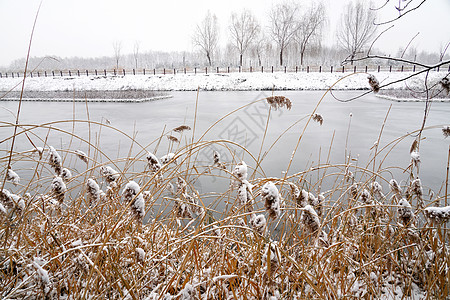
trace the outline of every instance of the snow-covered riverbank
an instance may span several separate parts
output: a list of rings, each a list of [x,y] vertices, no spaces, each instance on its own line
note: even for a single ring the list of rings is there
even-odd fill
[[[366,73],[306,73],[241,73],[197,74],[155,75],[100,76],[44,77],[27,78],[25,85],[25,91],[93,91],[134,90],[167,91],[190,91],[199,89],[205,91],[213,91],[228,90],[237,91],[260,90],[325,90],[332,86],[338,90],[357,90],[369,88]],[[375,72],[374,74],[382,85],[408,77],[413,73],[403,73]],[[0,91],[19,90],[21,86],[21,78],[0,78]],[[407,81],[408,88],[423,88],[424,74],[412,78]],[[434,72],[429,74],[429,80],[433,82],[440,80],[446,74],[442,72]],[[401,89],[406,87],[405,82],[391,84],[389,88]]]

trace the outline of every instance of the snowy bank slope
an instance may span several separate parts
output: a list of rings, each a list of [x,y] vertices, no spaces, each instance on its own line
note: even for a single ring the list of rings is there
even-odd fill
[[[228,74],[187,74],[165,75],[135,75],[119,76],[39,77],[27,78],[25,88],[29,91],[52,91],[95,90],[99,91],[112,90],[135,90],[168,91],[190,91],[200,89],[206,91],[229,90],[237,91],[258,90],[326,90],[335,83],[334,89],[343,90],[368,89],[367,74],[363,73],[354,74],[350,73],[232,73]],[[402,73],[376,72],[374,74],[382,85],[407,77],[412,74],[406,72]],[[19,78],[0,78],[0,91],[7,91],[14,88],[17,90],[21,87]],[[423,74],[408,80],[408,88],[423,87]],[[429,79],[433,81],[440,80],[444,75],[438,72],[430,73]],[[405,83],[395,83],[388,88],[405,88]],[[347,77],[338,82],[342,77]]]

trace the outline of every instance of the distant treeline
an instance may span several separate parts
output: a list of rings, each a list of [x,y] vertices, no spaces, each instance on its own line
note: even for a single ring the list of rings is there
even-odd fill
[[[153,51],[148,51],[137,54],[137,64],[135,54],[125,54],[119,58],[119,68],[130,69],[160,69],[164,68],[171,69],[181,69],[187,67],[193,68],[194,67],[202,68],[208,65],[203,53],[195,51],[190,52],[186,51],[171,52]],[[115,57],[112,55],[94,58],[72,57],[64,58],[52,56],[44,57],[31,57],[29,63],[29,69],[44,70],[92,69],[114,69],[116,65]],[[346,52],[328,47],[321,47],[318,49],[311,49],[305,57],[303,65],[333,65],[338,66],[347,56]],[[257,53],[252,52],[243,60],[243,67],[247,68],[251,66],[256,67],[262,66],[266,67],[279,65],[277,48],[267,43],[264,53],[258,57]],[[216,53],[213,65],[218,67],[239,66],[239,57],[233,47],[225,47]],[[435,63],[439,61],[439,53],[433,53],[409,51],[403,57],[407,59],[424,63]],[[300,65],[300,56],[297,47],[290,47],[286,53],[284,64],[289,67]],[[25,58],[15,60],[8,66],[0,68],[1,72],[22,72],[25,65]],[[387,61],[377,60],[373,60],[368,64],[373,65],[386,65]],[[359,65],[368,65],[367,61],[359,63]],[[445,59],[449,59],[450,55],[447,55]]]

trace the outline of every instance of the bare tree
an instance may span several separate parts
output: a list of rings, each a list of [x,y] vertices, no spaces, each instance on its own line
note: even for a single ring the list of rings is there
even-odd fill
[[[307,9],[303,15],[302,19],[299,23],[298,29],[296,33],[295,38],[299,46],[300,54],[300,64],[303,65],[304,57],[306,51],[309,46],[314,42],[320,45],[320,40],[322,36],[322,30],[325,23],[326,22],[325,7],[322,2],[318,4],[314,4]]]
[[[243,10],[239,15],[236,13],[232,13],[231,18],[229,29],[234,45],[237,49],[239,53],[239,65],[242,66],[243,62],[243,56],[260,31],[260,27],[257,21],[253,15],[249,10]]]
[[[292,41],[296,32],[298,28],[297,16],[299,9],[298,5],[291,3],[285,3],[278,4],[272,8],[269,14],[270,22],[270,34],[272,38],[278,46],[279,52],[280,65],[283,65],[283,53]]]
[[[217,47],[219,35],[219,30],[218,26],[217,17],[208,10],[207,14],[201,24],[197,25],[196,29],[193,36],[193,41],[194,45],[199,47],[205,54],[207,58],[208,62],[211,67],[212,63],[212,57]]]
[[[133,49],[133,56],[135,64],[135,70],[139,69],[138,68],[138,64],[139,54],[140,43],[139,41],[135,41],[135,43]]]
[[[370,9],[372,2],[364,2],[359,0],[355,3],[351,2],[346,6],[343,14],[341,17],[341,23],[337,33],[338,43],[345,49],[349,55],[349,60],[352,62],[356,55],[361,52],[364,47],[374,38],[377,28],[375,24],[376,14],[374,10]]]
[[[258,62],[258,66],[262,66],[262,57],[265,51],[265,48],[267,40],[262,32],[260,32],[255,38],[253,43],[252,44],[251,49],[252,55],[256,57]]]
[[[121,41],[115,41],[114,43],[113,41],[114,56],[116,64],[116,69],[120,68],[119,67],[119,61],[121,57],[121,51],[122,45]]]

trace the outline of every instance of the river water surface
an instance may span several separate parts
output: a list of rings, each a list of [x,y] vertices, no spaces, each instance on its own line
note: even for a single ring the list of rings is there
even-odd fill
[[[254,101],[256,102],[237,111],[216,124],[205,136],[204,140],[224,139],[236,142],[258,157],[264,135],[262,156],[289,126],[296,124],[282,136],[270,150],[262,164],[265,176],[280,177],[287,168],[291,155],[303,130],[307,126],[288,174],[295,173],[323,163],[341,164],[346,161],[346,152],[352,159],[353,165],[365,166],[374,153],[374,144],[378,139],[383,126],[378,149],[403,136],[420,128],[423,120],[425,102],[393,102],[370,95],[345,103],[337,101],[327,94],[316,110],[324,119],[323,124],[311,121],[306,125],[309,117],[323,95],[324,91],[277,91],[273,94],[288,97],[292,103],[292,109],[270,110],[266,101],[256,101],[272,95],[272,92],[253,91],[249,92],[219,92],[200,92],[197,100],[197,92],[172,92],[173,98],[143,103],[97,103],[23,102],[19,119],[19,124],[40,124],[58,121],[50,127],[72,132],[98,146],[104,155],[96,155],[97,161],[106,162],[122,157],[141,154],[142,147],[161,156],[167,153],[171,146],[173,151],[191,141],[193,131],[171,134],[181,139],[180,144],[170,142],[165,138],[158,140],[162,133],[184,124],[194,128],[194,117],[196,116],[194,137],[195,141],[214,123],[228,113]],[[441,126],[450,124],[450,103],[433,103],[425,126],[437,126],[424,131],[420,149],[421,158],[420,175],[423,185],[439,193],[445,180],[448,151],[450,139],[444,139]],[[17,137],[15,152],[25,151],[34,148],[29,139],[37,146],[52,145],[59,149],[81,150],[92,155],[93,150],[84,143],[63,132],[41,128],[28,133],[28,138],[23,134]],[[398,181],[404,181],[409,177],[400,170],[410,164],[409,148],[416,136],[407,136],[394,147],[382,164],[381,167],[400,167],[382,175],[389,179],[395,176]],[[256,163],[239,147],[226,148],[218,144],[206,147],[199,152],[197,159],[205,164],[211,163],[213,149],[221,153],[223,161],[228,162],[244,159],[251,168]],[[18,102],[2,102],[0,106],[0,121],[14,124]],[[101,126],[79,122],[71,122],[75,120],[89,120],[112,126],[134,138],[138,145],[117,131]],[[13,127],[1,127],[0,132],[1,141],[13,134]],[[348,99],[361,93],[356,91],[337,93],[339,99]],[[198,182],[198,189],[208,190],[215,187],[213,182]],[[31,175],[31,169],[16,162],[15,170],[20,169]],[[388,153],[385,149],[376,161],[376,170],[380,167],[381,161]],[[0,144],[1,151],[9,150],[11,139]],[[389,188],[383,183],[384,189]]]

